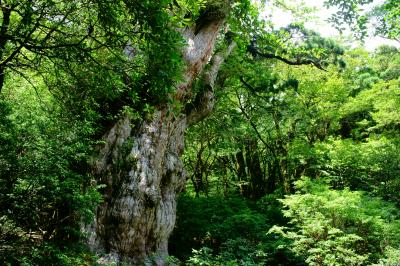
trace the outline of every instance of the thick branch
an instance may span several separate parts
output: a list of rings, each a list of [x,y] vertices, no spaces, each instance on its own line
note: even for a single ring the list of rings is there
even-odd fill
[[[297,58],[296,60],[292,60],[270,53],[263,53],[258,50],[253,44],[248,47],[248,51],[254,56],[259,56],[268,59],[276,59],[285,63],[289,65],[312,65],[316,67],[321,70],[326,71],[322,66],[320,62],[311,59],[307,59]]]
[[[204,86],[202,91],[196,96],[195,100],[186,107],[187,118],[187,122],[189,126],[199,122],[210,114],[214,107],[215,101],[214,88],[215,82],[217,78],[219,70],[221,66],[225,60],[231,53],[236,46],[236,42],[231,42],[226,49],[219,52],[214,55],[210,63],[210,67],[204,74]]]

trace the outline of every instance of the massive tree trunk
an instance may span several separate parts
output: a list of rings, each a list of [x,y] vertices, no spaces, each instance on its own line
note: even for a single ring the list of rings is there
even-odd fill
[[[206,81],[207,89],[197,96],[193,103],[179,115],[170,114],[167,107],[157,110],[151,118],[135,125],[127,115],[119,120],[107,133],[104,137],[104,144],[99,150],[99,155],[94,164],[95,175],[108,186],[104,189],[104,201],[98,209],[94,223],[86,227],[89,237],[89,244],[94,250],[104,254],[99,262],[120,262],[124,261],[137,265],[142,265],[148,259],[150,264],[164,265],[167,254],[168,238],[174,227],[176,215],[176,196],[184,186],[186,180],[182,162],[180,158],[184,147],[184,133],[187,127],[205,117],[213,107],[213,89],[216,75],[225,55],[232,51],[233,45],[229,46],[228,51],[221,54],[215,54],[210,62],[217,36],[224,22],[224,18],[219,18],[214,21],[210,21],[200,29],[188,28],[180,30],[188,45],[183,48],[183,58],[186,64],[186,70],[184,76],[184,81],[177,85],[177,90],[174,96],[176,100],[185,104],[191,93],[191,88],[194,81],[208,63],[212,64],[204,76]]]

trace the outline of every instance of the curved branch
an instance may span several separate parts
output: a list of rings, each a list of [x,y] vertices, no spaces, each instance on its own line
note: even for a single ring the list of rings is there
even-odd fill
[[[295,60],[291,60],[271,53],[263,53],[258,50],[254,46],[253,42],[250,46],[249,44],[248,51],[254,56],[259,56],[268,59],[276,59],[285,63],[289,65],[312,65],[321,70],[326,71],[328,71],[327,70],[323,68],[320,62],[310,59],[303,59],[299,58]]]

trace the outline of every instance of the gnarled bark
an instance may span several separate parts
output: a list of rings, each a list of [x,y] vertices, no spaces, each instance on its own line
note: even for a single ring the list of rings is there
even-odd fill
[[[151,119],[142,122],[138,125],[133,125],[128,115],[120,119],[107,133],[104,137],[104,144],[99,150],[99,154],[94,163],[94,172],[106,186],[104,193],[104,201],[98,209],[95,221],[85,229],[89,234],[89,243],[92,248],[100,253],[106,254],[98,262],[117,262],[126,261],[136,265],[140,265],[152,256],[151,264],[163,265],[168,254],[167,248],[168,238],[174,227],[176,215],[176,196],[184,186],[186,180],[182,162],[180,158],[184,145],[184,132],[188,125],[199,119],[197,113],[214,107],[206,101],[202,101],[189,113],[184,112],[179,115],[169,115],[167,108],[156,111]],[[193,28],[184,28],[181,32],[188,45],[183,52],[183,57],[187,67],[184,76],[184,82],[176,85],[178,89],[174,98],[184,104],[191,92],[191,87],[195,79],[209,62],[219,30],[223,24],[223,17],[209,23],[196,34]],[[212,89],[219,67],[223,61],[223,57],[213,60],[208,84]]]

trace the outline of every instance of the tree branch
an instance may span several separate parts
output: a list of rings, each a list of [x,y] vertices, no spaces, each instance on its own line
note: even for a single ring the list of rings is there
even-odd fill
[[[328,71],[327,70],[323,68],[320,62],[311,59],[307,59],[297,58],[296,60],[292,60],[270,53],[263,53],[258,50],[255,46],[254,42],[252,42],[248,47],[248,51],[254,56],[259,56],[268,59],[276,59],[285,63],[289,65],[312,65],[321,70],[326,71]]]
[[[24,38],[23,42],[5,59],[1,62],[0,61],[0,66],[4,66],[3,67],[12,60],[18,54],[28,41],[31,36],[36,30],[39,27],[41,19],[43,18],[45,14],[43,13],[41,13],[33,27]]]
[[[223,50],[217,53],[212,57],[209,69],[205,71],[204,78],[204,84],[203,89],[196,97],[194,101],[186,106],[187,122],[189,126],[197,123],[202,120],[210,114],[214,107],[215,102],[214,87],[220,67],[236,46],[236,44],[233,40],[227,47],[226,50]]]
[[[236,96],[237,98],[239,103],[239,107],[242,113],[245,117],[256,134],[258,138],[264,145],[267,148],[272,152],[274,153],[274,151],[273,147],[268,144],[262,136],[258,129],[256,125],[249,115],[246,111],[244,106],[243,106],[241,98],[239,94],[237,93],[236,92]]]

